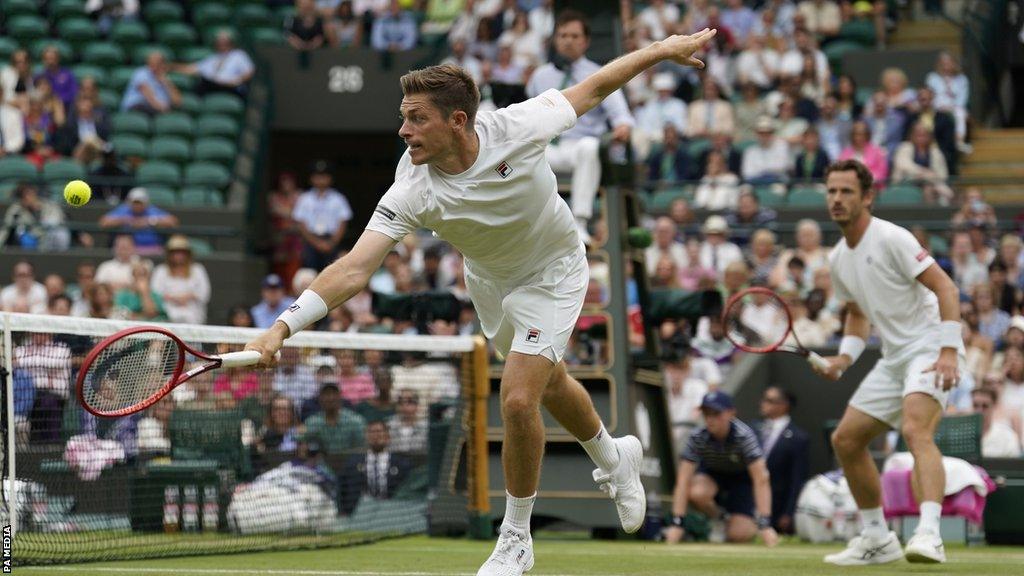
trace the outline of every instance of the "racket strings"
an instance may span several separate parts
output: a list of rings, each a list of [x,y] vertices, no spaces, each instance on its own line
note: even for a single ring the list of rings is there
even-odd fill
[[[143,332],[119,339],[105,348],[90,366],[83,385],[83,400],[95,410],[108,413],[119,411],[138,404],[150,397],[176,377],[182,351],[177,343],[161,334]]]
[[[733,303],[727,310],[724,317],[728,338],[736,344],[751,349],[770,349],[782,344],[789,331],[789,318],[786,307],[780,298],[774,295],[758,294],[742,298]]]

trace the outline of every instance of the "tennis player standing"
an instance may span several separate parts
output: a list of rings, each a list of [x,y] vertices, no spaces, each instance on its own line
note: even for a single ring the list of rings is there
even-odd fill
[[[895,533],[888,530],[881,506],[880,475],[866,447],[874,438],[892,428],[900,431],[914,457],[913,488],[920,505],[920,523],[904,551],[908,562],[945,562],[945,552],[938,528],[945,485],[945,475],[940,453],[932,438],[944,410],[948,390],[958,382],[958,362],[963,352],[957,287],[906,229],[871,215],[875,194],[871,174],[859,161],[847,160],[832,164],[826,171],[827,203],[831,219],[839,225],[843,236],[830,255],[831,274],[837,297],[847,305],[848,313],[838,355],[827,358],[832,367],[821,374],[835,380],[862,354],[873,324],[882,342],[882,357],[858,387],[831,439],[863,521],[862,532],[842,552],[824,557],[826,562],[839,565],[883,564],[905,557]]]
[[[639,473],[643,447],[633,435],[615,439],[605,430],[584,387],[568,375],[562,358],[581,309],[588,282],[587,258],[572,213],[556,192],[556,180],[544,155],[548,142],[642,71],[664,60],[702,68],[704,63],[692,56],[716,35],[707,29],[690,36],[674,36],[616,59],[576,85],[561,91],[552,89],[522,103],[492,112],[477,112],[479,92],[471,77],[458,67],[443,65],[412,72],[401,78],[403,123],[398,133],[409,147],[397,165],[395,182],[381,200],[365,230],[350,253],[327,267],[274,325],[246,346],[263,354],[262,365],[272,365],[272,357],[287,337],[314,323],[361,290],[392,247],[406,235],[421,227],[431,229],[464,254],[467,286],[485,334],[506,359],[500,389],[504,434],[502,457],[507,495],[506,513],[495,550],[479,570],[478,575],[516,576],[534,565],[529,523],[538,485],[545,440],[540,408],[542,404],[580,443],[598,467],[593,477],[615,502],[622,527],[628,532],[638,531],[645,517],[646,500]]]

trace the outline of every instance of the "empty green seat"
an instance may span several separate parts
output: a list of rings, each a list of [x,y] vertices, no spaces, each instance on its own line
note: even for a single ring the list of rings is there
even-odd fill
[[[761,204],[767,207],[775,207],[784,205],[786,202],[786,196],[777,192],[775,188],[771,186],[758,186],[754,191]]]
[[[810,207],[823,208],[825,205],[825,195],[820,191],[813,187],[795,187],[788,193],[787,202],[788,206],[805,207]]]
[[[155,185],[157,186],[147,186],[146,190],[149,196],[151,203],[158,206],[168,206],[178,204],[178,196],[172,188],[165,186]]]
[[[123,92],[130,82],[137,68],[133,67],[115,67],[111,72],[108,78],[108,83],[109,87],[119,92]]]
[[[0,36],[0,62],[8,63],[12,54],[20,48],[19,43],[14,40],[5,36]]]
[[[152,160],[146,162],[140,166],[136,172],[136,181],[140,186],[159,185],[175,187],[179,185],[181,178],[181,171],[175,164],[163,161]]]
[[[233,141],[225,138],[215,137],[199,139],[194,146],[193,157],[196,161],[213,162],[228,167],[233,165],[237,151],[237,146]]]
[[[198,36],[195,30],[189,25],[179,22],[172,22],[163,24],[156,28],[155,35],[157,41],[173,49],[192,45],[196,43]]]
[[[43,179],[49,184],[59,183],[63,184],[72,180],[80,179],[84,179],[87,173],[83,165],[72,159],[62,158],[57,158],[44,164],[42,172]]]
[[[190,186],[180,190],[179,194],[181,206],[218,206],[223,204],[221,194],[216,190],[202,186]]]
[[[235,23],[242,28],[265,27],[270,27],[273,23],[273,16],[270,10],[265,6],[261,4],[243,4],[236,9],[235,14]]]
[[[101,86],[106,85],[109,77],[108,71],[104,68],[91,64],[80,64],[72,67],[72,71],[80,84],[84,78],[91,77]]]
[[[712,144],[711,140],[704,138],[692,140],[687,147],[687,155],[695,161],[699,160],[702,154],[711,148]]]
[[[38,179],[39,174],[35,165],[24,158],[25,157],[11,155],[0,158],[0,182],[33,182]]]
[[[115,110],[120,107],[121,99],[121,93],[109,88],[100,88],[98,96],[101,104],[106,110]]]
[[[0,11],[8,18],[20,15],[37,15],[40,10],[35,0],[3,0],[0,4]]]
[[[241,117],[244,113],[245,107],[243,100],[239,97],[232,94],[222,93],[214,93],[204,97],[202,101],[202,113],[207,114],[225,114],[237,118]]]
[[[153,127],[154,134],[162,136],[174,135],[187,138],[191,138],[195,130],[195,123],[188,114],[181,112],[166,112],[155,117]]]
[[[240,127],[239,122],[229,116],[218,114],[205,114],[199,117],[197,124],[197,136],[204,137],[215,136],[233,139],[237,138],[240,131]]]
[[[876,30],[873,22],[865,19],[854,19],[842,25],[839,31],[838,38],[845,41],[849,41],[857,43],[866,48],[873,48],[876,43]]]
[[[179,91],[194,91],[197,80],[196,77],[191,75],[175,72],[171,72],[167,76],[173,84],[177,87]]]
[[[902,183],[891,185],[885,189],[877,196],[877,204],[886,206],[897,205],[913,205],[923,203],[923,194],[921,190],[918,186],[911,184]]]
[[[121,45],[130,46],[136,46],[147,42],[150,37],[150,32],[145,23],[133,20],[121,20],[114,25],[110,33],[110,39]]]
[[[191,155],[191,149],[188,141],[183,138],[176,136],[163,136],[152,139],[149,151],[149,158],[157,160],[163,160],[179,164],[183,164],[188,161]]]
[[[192,10],[192,20],[197,27],[204,28],[213,25],[230,23],[231,19],[231,8],[225,4],[214,2],[200,4]]]
[[[277,8],[274,12],[275,19],[277,24],[282,25],[291,17],[296,14],[296,9],[294,5],[287,5]]]
[[[145,139],[140,136],[133,134],[116,134],[110,138],[110,143],[119,156],[123,158],[140,158],[144,159],[148,157],[148,145]]]
[[[50,38],[44,38],[33,42],[31,46],[30,52],[34,59],[40,60],[44,51],[51,47],[56,48],[60,56],[62,62],[66,63],[73,60],[75,52],[72,46],[67,42],[60,39]]]
[[[246,29],[246,36],[249,42],[256,44],[280,44],[284,43],[284,35],[280,28],[261,27],[259,28]]]
[[[191,115],[196,115],[200,112],[202,104],[199,98],[196,94],[189,92],[181,93],[181,101],[176,109]]]
[[[161,51],[167,61],[171,61],[173,57],[173,51],[166,46],[155,44],[144,44],[134,48],[132,52],[132,62],[137,65],[145,65],[148,57],[151,52],[156,51]]]
[[[184,182],[186,186],[211,187],[211,188],[220,189],[226,186],[230,181],[230,172],[222,165],[209,162],[196,162],[187,166],[185,170]]]
[[[167,0],[149,0],[141,3],[144,19],[152,25],[156,25],[168,22],[181,22],[184,18],[184,11],[181,5]]]
[[[193,63],[197,62],[213,54],[213,51],[209,48],[202,46],[186,46],[176,51],[177,59],[182,62]]]
[[[655,191],[651,197],[649,207],[650,211],[657,213],[667,212],[672,202],[680,198],[685,198],[689,199],[691,195],[684,188],[677,187]]]
[[[118,45],[112,42],[91,42],[83,47],[81,51],[82,61],[85,63],[106,67],[112,67],[120,65],[124,63],[126,58],[124,50]]]
[[[134,111],[123,111],[112,114],[111,121],[111,125],[114,133],[119,134],[132,134],[145,136],[151,132],[151,122],[149,117],[145,113]]]
[[[46,37],[48,33],[48,26],[46,20],[34,14],[21,14],[10,18],[6,25],[7,35],[13,38],[23,45],[26,45],[35,40]]]
[[[57,21],[70,17],[86,17],[83,0],[54,0],[49,3],[49,11],[52,18]]]
[[[91,20],[87,18],[69,18],[60,21],[57,26],[58,33],[62,39],[75,44],[83,45],[88,42],[96,40],[99,36],[99,31],[97,25]]]
[[[842,67],[842,59],[845,54],[853,52],[863,51],[866,48],[860,43],[840,39],[834,40],[825,46],[822,50],[827,59],[835,75],[841,73]]]

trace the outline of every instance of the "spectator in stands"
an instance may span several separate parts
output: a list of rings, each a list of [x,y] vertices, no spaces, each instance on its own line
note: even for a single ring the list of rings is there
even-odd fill
[[[359,370],[356,351],[349,349],[336,350],[334,355],[337,368],[337,379],[342,400],[348,406],[354,406],[363,401],[377,396],[377,391],[372,377],[369,373]]]
[[[1007,268],[1007,272],[1008,282],[1021,289],[1024,289],[1024,269],[1022,269],[1022,262],[1024,262],[1024,243],[1019,236],[1011,234],[1006,234],[1001,238],[999,257]]]
[[[59,274],[51,273],[46,275],[43,281],[43,284],[46,290],[48,306],[52,299],[58,296],[66,296],[66,284],[63,278]]]
[[[110,31],[115,21],[126,20],[135,20],[138,16],[141,0],[85,0],[84,11],[98,21],[98,27],[101,33],[105,35]]]
[[[54,147],[57,153],[64,156],[72,157],[81,163],[87,165],[99,155],[110,136],[111,131],[109,123],[105,117],[97,114],[93,101],[85,98],[79,98],[75,103],[74,111],[69,117],[66,123],[55,133],[54,142]]]
[[[948,112],[936,109],[934,105],[934,91],[928,87],[923,87],[917,90],[917,99],[915,110],[907,116],[905,135],[902,137],[906,140],[910,138],[912,129],[918,124],[922,124],[932,130],[935,141],[944,156],[950,174],[956,174],[958,157],[955,122],[954,117]]]
[[[25,146],[25,120],[20,108],[5,98],[8,89],[0,83],[0,158],[9,154],[18,154]]]
[[[122,319],[164,322],[168,320],[161,295],[152,289],[150,280],[151,272],[150,267],[142,262],[136,262],[132,267],[132,273],[133,281],[130,285],[115,292],[114,297],[114,316]]]
[[[728,29],[734,37],[738,46],[746,45],[749,36],[754,32],[758,22],[758,17],[750,7],[744,5],[743,0],[726,0],[725,5],[721,12],[720,20],[722,25]]]
[[[775,210],[761,206],[758,196],[753,192],[748,190],[740,193],[735,210],[726,215],[727,224],[734,234],[741,235],[749,234],[752,230],[770,225],[777,217]]]
[[[858,98],[858,88],[855,80],[850,75],[840,75],[837,79],[836,88],[837,110],[837,117],[841,120],[848,122],[852,122],[860,118],[862,114],[863,107]]]
[[[791,163],[787,144],[775,136],[776,126],[774,120],[768,117],[763,117],[758,120],[756,127],[758,139],[757,144],[747,147],[743,154],[742,175],[744,181],[753,184],[769,184],[783,182],[787,179],[789,168]]]
[[[35,398],[30,417],[30,442],[59,442],[61,438],[63,411],[72,386],[72,370],[73,362],[70,348],[64,343],[56,340],[49,333],[31,333],[22,339],[22,342],[13,348],[13,363],[26,376],[31,379],[35,394]],[[45,304],[40,312],[45,312]]]
[[[942,51],[937,58],[935,71],[929,73],[925,80],[926,84],[935,94],[935,107],[939,110],[951,113],[956,121],[955,130],[958,150],[970,153],[971,148],[966,143],[966,122],[968,114],[967,107],[970,91],[969,79],[961,70],[959,64],[950,52]]]
[[[987,267],[996,257],[996,250],[990,245],[989,238],[989,229],[987,224],[983,221],[974,221],[966,228],[971,241],[972,249],[978,261]]]
[[[364,446],[364,435],[366,428],[366,423],[362,417],[353,411],[343,408],[338,385],[329,383],[323,385],[320,390],[318,400],[319,410],[305,419],[305,425],[308,437],[317,438],[327,454],[340,454],[348,450],[356,449]]]
[[[703,267],[722,273],[732,262],[742,262],[743,256],[738,246],[728,240],[729,234],[729,228],[725,218],[719,215],[712,215],[707,217],[702,228],[704,239],[700,251],[700,262]]]
[[[228,309],[226,316],[227,320],[226,324],[233,327],[250,328],[256,327],[255,325],[252,314],[247,306],[239,305],[235,305]]]
[[[396,405],[392,398],[392,383],[390,371],[385,367],[377,365],[371,367],[371,360],[378,363],[382,356],[380,351],[367,350],[362,352],[367,364],[363,367],[370,373],[373,378],[377,392],[377,396],[365,400],[356,405],[353,410],[361,416],[368,422],[375,421],[385,421],[396,413]]]
[[[871,129],[867,123],[862,120],[858,120],[852,125],[850,134],[851,144],[841,152],[837,160],[856,159],[865,165],[872,174],[875,186],[879,188],[884,186],[888,178],[888,163],[885,150],[871,142]]]
[[[282,278],[276,274],[269,274],[263,279],[261,287],[261,301],[251,308],[251,314],[256,327],[265,329],[270,327],[276,320],[278,316],[294,302],[294,298],[287,295]]]
[[[754,94],[758,94],[758,90],[768,90],[774,85],[778,77],[779,54],[773,49],[766,45],[766,38],[758,33],[750,36],[746,47],[737,57],[735,61],[736,77],[742,91],[748,85],[755,88]],[[743,97],[746,101],[746,91]]]
[[[339,512],[344,515],[350,515],[355,511],[361,499],[387,500],[393,498],[414,467],[407,458],[393,453],[388,428],[385,422],[371,422],[366,426],[365,439],[367,450],[365,454],[349,457],[342,466],[339,476]]]
[[[207,307],[210,297],[211,287],[205,267],[201,264],[194,261],[191,245],[187,237],[173,234],[166,244],[166,262],[156,267],[153,273],[152,284],[153,288],[163,298],[168,317],[174,323],[204,324],[207,316]]]
[[[763,420],[755,425],[755,429],[759,430],[768,472],[771,478],[771,489],[772,524],[781,534],[790,534],[794,532],[795,507],[802,488],[809,475],[809,438],[806,432],[792,421],[790,414],[795,404],[795,395],[777,386],[769,386],[762,395],[760,403],[760,413]]]
[[[74,102],[77,94],[78,86],[75,76],[69,69],[61,66],[59,50],[54,46],[48,46],[43,51],[41,55],[43,70],[36,76],[36,80],[43,77],[48,81],[54,93],[60,100],[66,108],[70,108]]]
[[[235,46],[233,35],[230,31],[222,30],[217,33],[214,43],[215,52],[195,63],[173,66],[176,72],[198,76],[199,82],[195,91],[200,95],[218,92],[233,94],[244,98],[248,91],[248,84],[255,72],[255,66],[248,54],[243,50]]]
[[[467,51],[467,41],[461,38],[453,38],[450,43],[450,55],[442,61],[442,64],[454,64],[464,69],[473,79],[479,85],[482,80],[482,70],[481,61]]]
[[[634,122],[622,91],[616,91],[606,98],[603,102],[579,119],[575,126],[550,143],[547,148],[547,160],[556,173],[572,172],[571,207],[584,242],[590,243],[588,223],[593,213],[593,202],[601,179],[600,140],[606,132],[609,123],[613,126],[612,139],[620,146],[628,143]],[[564,89],[583,80],[598,70],[599,65],[585,57],[590,41],[590,28],[585,16],[578,12],[569,10],[560,14],[556,25],[555,40],[556,62],[545,64],[534,72],[527,86],[527,96],[534,97],[549,89]]]
[[[273,248],[272,263],[272,271],[279,275],[285,284],[289,283],[301,265],[302,247],[302,237],[297,222],[291,217],[302,191],[298,186],[296,176],[289,172],[282,172],[278,177],[278,187],[268,195],[268,208],[270,221],[271,243]]]
[[[96,271],[96,267],[94,263],[86,261],[79,263],[76,267],[76,281],[68,287],[66,292],[72,301],[72,306],[71,315],[76,316],[88,316],[88,305],[85,294],[89,288],[93,285]]]
[[[470,39],[474,37],[479,25],[481,19],[476,10],[477,6],[475,0],[466,0],[461,5],[461,12],[457,15],[448,31],[448,36],[449,40],[460,38],[468,41]]]
[[[428,426],[426,420],[420,415],[419,397],[414,391],[399,390],[396,404],[397,413],[390,417],[386,421],[392,440],[392,448],[398,452],[414,452],[419,453],[426,452],[428,444]]]
[[[672,125],[680,135],[686,131],[686,104],[681,100],[673,96],[676,86],[676,82],[673,76],[667,73],[661,73],[654,76],[652,86],[656,92],[656,97],[651,99],[637,110],[636,118],[637,124],[632,135],[633,144],[639,158],[647,158],[652,146],[662,142],[665,127]]]
[[[693,177],[700,178],[706,175],[707,159],[710,154],[714,151],[720,153],[726,161],[728,171],[739,174],[742,168],[742,153],[737,147],[732,145],[731,134],[716,134],[711,137],[711,147],[703,151],[700,155],[698,160],[691,160],[691,164],[695,164],[696,172]]]
[[[352,0],[345,0],[337,3],[336,7],[327,18],[327,25],[328,37],[332,46],[344,48],[359,47],[363,45],[363,21],[355,15]]]
[[[95,282],[108,284],[115,291],[130,287],[134,281],[132,271],[135,265],[140,262],[151,268],[152,264],[149,260],[142,260],[138,253],[132,235],[122,234],[115,237],[113,246],[114,258],[101,263],[95,272]]]
[[[690,166],[691,160],[680,138],[680,133],[672,122],[664,125],[661,145],[654,148],[647,160],[648,170],[648,177],[652,185],[659,182],[676,183],[688,180],[691,171]]]
[[[831,76],[828,61],[823,52],[818,49],[816,42],[811,33],[803,28],[797,28],[793,33],[793,47],[784,53],[779,64],[779,75],[798,78],[802,75],[805,68],[805,57],[809,56],[814,59],[815,67],[815,76],[822,84],[821,93],[827,93],[831,90],[830,81]]]
[[[1011,315],[997,307],[995,288],[989,282],[973,285],[971,292],[972,298],[979,321],[979,332],[990,339],[998,346],[1002,343],[1003,336],[1011,324]]]
[[[722,154],[717,151],[713,151],[707,155],[705,174],[701,179],[695,193],[694,205],[699,208],[713,211],[732,210],[737,207],[739,194],[739,177],[730,171]]]
[[[707,75],[702,83],[703,91],[701,99],[693,101],[688,108],[688,116],[686,128],[686,133],[689,138],[709,138],[716,134],[731,134],[735,128],[735,121],[732,106],[728,101],[721,99],[721,91],[716,81]]]
[[[20,184],[15,189],[13,195],[15,202],[9,206],[5,213],[0,231],[0,247],[16,247],[27,250],[54,251],[67,250],[71,243],[71,234],[65,222],[65,215],[59,205],[47,199],[40,198],[36,186],[28,184]],[[80,237],[83,245],[92,246],[92,240],[90,235],[83,233]]]
[[[807,30],[823,40],[828,40],[838,35],[842,21],[838,3],[831,0],[804,0],[798,4],[797,9],[802,16]]]
[[[96,282],[83,292],[87,302],[88,306],[84,317],[108,319],[112,317],[113,311],[113,299],[114,293],[110,285],[98,282]]]
[[[970,235],[964,230],[954,231],[950,241],[950,248],[949,259],[952,270],[951,276],[962,293],[967,293],[976,285],[981,284],[987,281],[987,270],[984,264],[979,262],[972,249]]]
[[[662,374],[666,385],[666,399],[673,439],[676,446],[682,446],[692,429],[700,419],[700,405],[702,399],[709,389],[709,383],[703,379],[701,374],[693,369],[693,360],[689,343],[683,337],[668,341],[664,346]]]
[[[272,379],[272,390],[290,399],[295,406],[301,406],[316,396],[319,389],[314,368],[303,361],[302,354],[299,348],[289,346],[281,349],[281,358]]]
[[[735,120],[736,122],[735,137],[738,142],[752,142],[756,137],[756,127],[757,121],[760,117],[769,115],[769,111],[765,102],[760,96],[759,88],[754,84],[748,82],[740,85],[741,100],[734,105]]]
[[[6,312],[29,313],[45,313],[47,306],[47,294],[45,286],[35,280],[35,266],[27,260],[20,260],[12,267],[12,284],[0,290],[0,309]]]
[[[25,157],[39,168],[47,161],[53,158],[56,154],[53,148],[54,136],[59,125],[52,114],[45,110],[43,97],[38,93],[29,98],[28,110],[24,118],[25,143],[21,151]]]
[[[679,8],[676,4],[662,0],[653,0],[636,15],[637,23],[646,27],[650,38],[654,40],[662,40],[675,32],[676,27],[679,23],[681,14]]]
[[[175,401],[173,396],[166,396],[144,412],[145,416],[137,422],[137,448],[140,453],[145,453],[149,455],[169,455],[171,447],[169,432],[170,419],[175,407]]]
[[[93,190],[94,199],[104,201],[108,204],[115,205],[124,201],[128,192],[133,188],[133,177],[127,166],[122,162],[113,146],[108,143],[104,147],[101,153],[99,165],[92,169],[89,175]]]
[[[998,308],[1011,315],[1019,313],[1021,302],[1021,290],[1016,286],[1008,283],[1008,269],[1000,258],[995,258],[988,267],[989,275],[989,282],[993,289],[996,298],[995,302]]]
[[[527,13],[516,9],[512,26],[505,30],[498,39],[498,45],[507,45],[511,47],[514,62],[526,69],[532,69],[547,61],[544,47],[544,41],[541,35],[530,29]]]
[[[654,271],[650,279],[650,287],[653,289],[671,289],[675,290],[683,288],[679,282],[679,268],[675,262],[667,255],[663,255],[655,262]]]
[[[752,279],[767,284],[773,271],[778,264],[778,256],[776,248],[776,234],[766,228],[761,228],[754,231],[750,239],[750,247],[746,257],[746,261],[751,271]]]
[[[149,200],[149,196],[145,188],[137,187],[130,190],[124,202],[103,216],[99,223],[102,228],[129,228],[133,229],[132,235],[137,253],[144,255],[160,254],[163,247],[163,239],[158,230],[162,228],[172,228],[178,226],[178,219],[173,215],[151,204]]]
[[[955,227],[965,227],[980,223],[993,228],[997,227],[997,217],[992,206],[985,201],[983,193],[979,187],[972,186],[965,189],[962,203],[958,211],[952,217],[950,223]]]
[[[258,435],[256,447],[258,453],[263,454],[278,452],[291,452],[296,450],[303,433],[301,422],[298,421],[294,405],[289,398],[278,393],[272,399]]]
[[[161,114],[179,106],[181,102],[181,94],[168,76],[168,65],[163,53],[158,50],[153,50],[147,55],[146,65],[137,69],[133,74],[124,94],[121,104],[121,109],[139,111],[152,115]]]
[[[296,50],[306,52],[318,49],[324,45],[327,39],[324,18],[317,10],[314,0],[295,0],[296,13],[285,20],[284,27],[288,43]]]
[[[786,269],[791,258],[797,257],[805,264],[805,271],[801,284],[802,287],[809,287],[813,282],[813,278],[816,271],[828,265],[828,254],[831,249],[822,245],[822,232],[819,223],[815,220],[807,218],[797,222],[795,234],[796,245],[794,249],[785,251],[780,257],[779,266],[776,270],[776,277],[772,280],[773,285],[781,284],[781,279],[786,276]]]
[[[972,390],[971,395],[973,411],[982,415],[982,435],[981,444],[982,456],[986,458],[1016,458],[1022,455],[1021,439],[1005,419],[998,419],[994,417],[995,408],[998,404],[998,395],[994,388],[988,387],[980,387]]]
[[[250,369],[242,368],[229,368],[219,371],[215,377],[212,391],[215,397],[222,398],[228,401],[228,406],[233,408],[237,402],[254,396],[259,388],[259,378],[256,373]]]
[[[819,118],[815,124],[820,140],[822,149],[829,159],[838,158],[843,150],[850,144],[850,134],[852,127],[852,121],[840,117],[838,109],[838,102],[835,96],[829,94],[823,100],[819,113]]]
[[[661,216],[656,221],[654,229],[654,242],[645,251],[645,263],[648,275],[653,276],[657,265],[661,258],[666,257],[676,264],[678,269],[682,269],[688,266],[689,260],[683,243],[677,239],[677,231],[676,224],[668,216]]]
[[[302,260],[303,266],[319,271],[332,262],[337,254],[338,246],[344,236],[348,221],[352,219],[353,213],[345,196],[332,187],[332,178],[328,164],[324,161],[319,161],[314,164],[313,172],[310,178],[312,187],[300,196],[291,215],[297,223],[303,239]]]
[[[416,23],[412,15],[403,9],[400,0],[391,0],[388,12],[374,20],[371,35],[371,46],[376,50],[383,52],[398,52],[410,50],[416,45],[418,38],[418,31]]]
[[[906,113],[900,108],[892,107],[888,105],[884,92],[875,92],[871,100],[865,109],[863,119],[871,127],[873,143],[883,148],[890,158],[894,153],[896,148],[902,140],[906,119]]]
[[[947,183],[949,172],[944,156],[933,140],[931,130],[923,124],[918,124],[912,129],[910,141],[901,143],[896,150],[893,161],[892,182],[912,182],[921,185],[924,198],[927,202],[948,206],[953,197],[953,192]]]
[[[809,122],[804,118],[796,116],[795,111],[795,101],[790,97],[786,97],[779,103],[777,119],[777,129],[776,136],[787,144],[788,149],[794,154],[799,148],[802,142],[804,134],[809,126]]]
[[[821,147],[820,137],[816,128],[810,127],[804,131],[801,143],[801,150],[797,155],[793,170],[793,176],[795,180],[822,180],[825,174],[825,170],[830,163],[829,155]]]
[[[27,51],[23,49],[17,49],[11,55],[9,64],[5,64],[0,70],[0,86],[3,90],[3,103],[9,104],[18,108],[24,113],[27,109],[29,96],[35,92],[35,86],[32,72],[33,68],[30,57]]]

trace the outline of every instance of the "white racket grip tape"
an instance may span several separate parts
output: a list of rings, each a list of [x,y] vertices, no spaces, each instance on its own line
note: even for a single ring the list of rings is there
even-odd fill
[[[219,356],[221,363],[220,368],[228,368],[252,366],[258,363],[261,357],[261,353],[254,350],[246,350],[246,351],[227,353]],[[275,354],[275,359],[280,359],[280,352]]]
[[[809,352],[807,359],[810,364],[821,371],[826,372],[831,368],[831,364],[825,358],[814,352]]]

